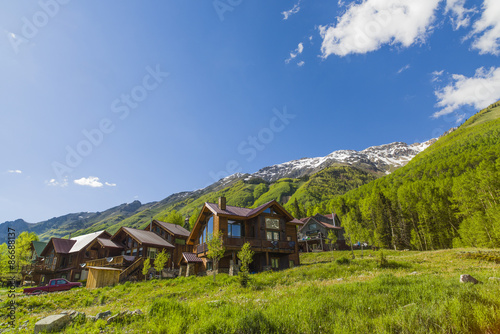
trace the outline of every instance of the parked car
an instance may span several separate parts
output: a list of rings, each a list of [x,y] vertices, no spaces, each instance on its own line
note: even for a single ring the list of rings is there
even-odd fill
[[[48,285],[44,286],[29,288],[24,289],[23,292],[25,294],[38,294],[52,292],[69,290],[73,288],[82,287],[82,283],[78,282],[70,282],[62,278],[56,279],[51,279]]]

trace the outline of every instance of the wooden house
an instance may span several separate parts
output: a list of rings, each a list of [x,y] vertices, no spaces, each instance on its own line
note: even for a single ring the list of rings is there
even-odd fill
[[[332,248],[337,249],[347,249],[344,236],[344,229],[341,225],[340,218],[334,213],[327,215],[316,214],[315,216],[303,218],[300,220],[305,224],[298,230],[299,244],[300,250],[304,252],[317,251],[332,250]],[[337,237],[336,243],[332,245],[329,244],[328,239],[328,232],[333,231]]]
[[[41,277],[40,284],[46,284],[51,278],[65,278],[72,281],[84,280],[86,272],[82,272],[85,262],[91,259],[90,255],[86,250],[87,246],[97,238],[108,238],[112,235],[105,231],[100,231],[92,233],[68,239],[55,238],[51,238],[43,250],[40,255],[44,257],[44,262],[43,266],[40,270]]]
[[[99,255],[97,259],[91,260],[87,262],[87,266],[92,267],[113,267],[122,270],[119,277],[120,281],[142,279],[142,272],[143,263],[146,258],[150,258],[152,267],[154,264],[154,260],[159,252],[164,250],[171,255],[167,263],[167,267],[171,266],[173,262],[172,257],[175,247],[170,243],[153,232],[126,227],[122,227],[108,240],[96,240],[88,246],[87,251]]]
[[[302,222],[292,217],[279,203],[274,200],[252,209],[226,205],[226,199],[221,197],[218,204],[210,203],[205,203],[188,238],[188,244],[193,246],[193,253],[203,261],[199,271],[209,271],[213,270],[212,262],[207,258],[207,239],[215,230],[223,234],[223,243],[226,250],[224,257],[219,261],[219,272],[225,272],[233,275],[238,273],[239,263],[236,254],[247,241],[255,253],[249,268],[251,272],[258,272],[266,270],[276,270],[289,268],[300,264],[298,251],[297,226],[302,226]]]
[[[183,252],[192,252],[192,246],[187,244],[187,240],[190,234],[189,230],[179,225],[160,221],[156,220],[152,220],[152,222],[143,230],[151,231],[159,236],[171,244],[175,247],[172,253],[172,258],[174,266],[178,268],[179,260],[181,260]]]
[[[31,264],[24,266],[21,271],[22,276],[24,281],[32,282],[30,284],[39,285],[40,283],[44,265],[44,258],[41,254],[43,250],[46,246],[47,242],[36,241],[32,241],[30,246],[31,256]]]

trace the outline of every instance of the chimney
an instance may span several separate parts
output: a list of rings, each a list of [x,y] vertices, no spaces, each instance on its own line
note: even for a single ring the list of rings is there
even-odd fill
[[[335,227],[336,225],[335,217],[335,213],[332,213],[333,226]]]
[[[224,196],[220,196],[222,197],[219,197],[219,205],[218,203],[219,209],[224,210],[226,210],[226,198]]]
[[[190,229],[190,224],[189,219],[190,219],[188,215],[185,219],[184,224],[184,226],[183,227],[188,230]]]

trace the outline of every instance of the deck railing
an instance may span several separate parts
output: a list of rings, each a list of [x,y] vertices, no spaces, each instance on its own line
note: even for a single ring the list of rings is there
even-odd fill
[[[233,237],[224,237],[223,242],[225,247],[242,247],[247,241],[252,248],[264,249],[271,249],[289,251],[293,251],[295,248],[295,242],[291,241],[271,241],[263,239],[252,238],[246,237],[237,238]],[[203,253],[208,250],[207,244],[205,243],[203,244],[197,245],[196,250],[197,254]]]
[[[111,257],[92,260],[86,262],[87,266],[105,267],[116,266],[124,266],[126,261],[123,255],[119,255],[121,256],[117,256]]]

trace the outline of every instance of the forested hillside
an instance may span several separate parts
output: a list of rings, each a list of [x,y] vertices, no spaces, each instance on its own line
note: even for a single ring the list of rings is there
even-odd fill
[[[455,131],[441,138],[429,148],[415,157],[410,163],[391,174],[333,199],[319,207],[319,211],[335,210],[342,215],[344,225],[354,240],[366,240],[383,247],[403,249],[409,248],[423,250],[446,248],[455,246],[500,247],[500,103],[498,102],[473,116]]]
[[[148,208],[124,219],[120,223],[115,222],[111,224],[107,221],[101,221],[85,229],[78,231],[78,235],[105,229],[111,233],[117,231],[120,226],[126,226],[142,228],[148,224],[151,218],[175,223],[182,224],[184,217],[189,216],[191,225],[193,224],[201,208],[205,202],[217,202],[218,197],[225,196],[229,205],[245,207],[256,207],[271,200],[276,200],[281,203],[286,203],[285,207],[296,217],[301,217],[307,214],[312,214],[315,207],[335,195],[340,195],[376,179],[376,175],[350,166],[339,165],[330,167],[312,175],[299,178],[286,178],[273,182],[267,182],[263,179],[250,177],[246,174],[235,175],[227,180],[221,180],[216,188],[197,193],[186,193],[184,197],[178,194],[174,199],[168,198],[163,201],[155,203]]]

